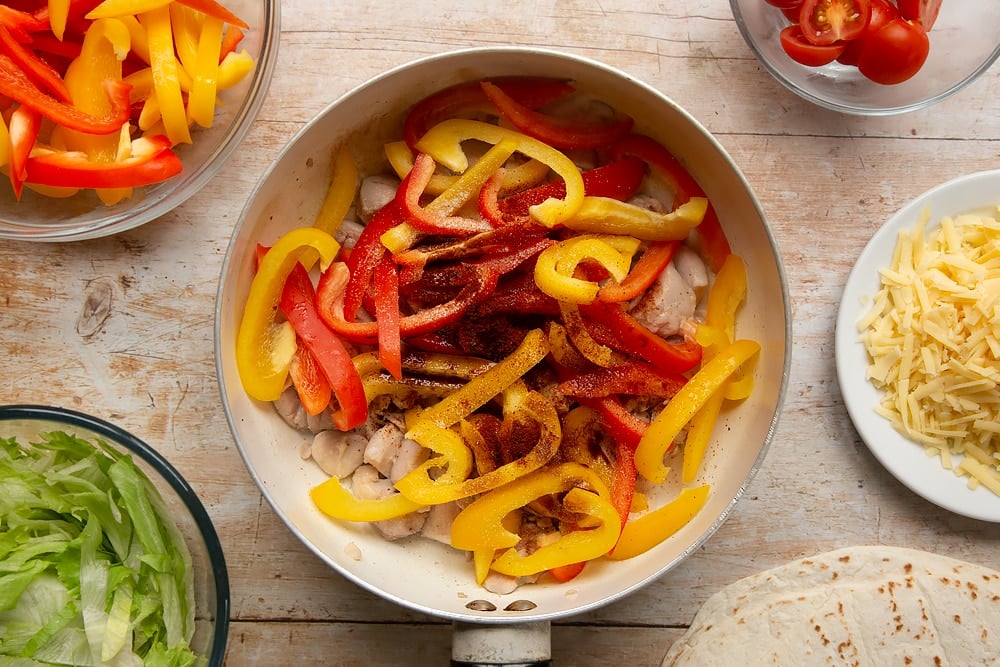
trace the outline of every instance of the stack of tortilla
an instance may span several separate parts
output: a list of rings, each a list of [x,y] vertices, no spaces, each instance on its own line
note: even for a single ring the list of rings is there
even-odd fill
[[[803,559],[737,581],[712,596],[697,613],[688,631],[671,647],[662,664],[666,667],[689,665],[735,667],[833,665],[908,665],[959,666],[1000,665],[1000,572],[944,556],[899,547],[873,546],[846,548]]]

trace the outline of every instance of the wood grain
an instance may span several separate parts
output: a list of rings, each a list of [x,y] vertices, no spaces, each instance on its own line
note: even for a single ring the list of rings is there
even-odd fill
[[[744,172],[765,209],[786,265],[794,318],[793,365],[785,409],[764,465],[722,530],[671,573],[618,603],[555,624],[553,642],[557,665],[656,664],[708,596],[735,579],[800,556],[852,544],[895,544],[927,549],[1000,569],[1000,526],[957,517],[922,501],[887,474],[861,443],[844,410],[833,365],[833,330],[841,290],[851,266],[873,232],[898,208],[921,191],[958,175],[1000,166],[1000,73],[994,68],[964,91],[928,109],[894,117],[859,118],[821,110],[786,91],[760,67],[738,33],[726,0],[592,1],[519,0],[493,3],[284,0],[278,65],[267,100],[250,135],[218,176],[190,201],[154,223],[110,238],[71,244],[0,243],[0,347],[9,369],[0,385],[0,402],[58,404],[94,413],[136,433],[169,457],[194,486],[217,524],[230,566],[233,620],[228,653],[229,665],[364,665],[447,664],[450,636],[449,624],[395,606],[341,578],[300,544],[264,502],[236,452],[220,403],[213,354],[214,301],[223,258],[241,208],[264,170],[289,138],[326,105],[373,75],[423,56],[467,46],[510,44],[551,47],[607,62],[665,92],[713,132]]]

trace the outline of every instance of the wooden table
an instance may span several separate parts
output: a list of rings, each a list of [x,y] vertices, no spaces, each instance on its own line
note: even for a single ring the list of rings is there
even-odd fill
[[[601,60],[653,85],[687,109],[717,137],[745,172],[770,219],[785,261],[794,313],[793,370],[782,419],[764,466],[726,524],[701,550],[665,577],[623,601],[553,626],[555,663],[565,665],[655,665],[708,596],[735,579],[795,558],[852,544],[897,544],[935,551],[1000,569],[1000,525],[965,519],[930,505],[895,481],[862,445],[842,405],[833,362],[834,319],[846,274],[871,234],[900,206],[929,187],[959,175],[1000,166],[1000,70],[994,68],[966,90],[927,110],[884,118],[859,118],[825,111],[787,92],[761,68],[739,34],[726,0],[604,1],[507,0],[500,3],[424,0],[420,2],[283,0],[280,54],[269,97],[245,143],[212,182],[186,204],[152,224],[109,238],[73,244],[0,243],[0,331],[7,368],[0,401],[56,404],[87,411],[128,428],[164,453],[185,474],[205,502],[224,541],[231,579],[233,612],[227,662],[232,665],[369,665],[448,664],[450,635],[448,623],[401,609],[345,581],[299,544],[264,502],[237,454],[220,405],[213,355],[213,312],[218,276],[230,236],[246,196],[287,139],[328,103],[375,74],[421,56],[472,45],[515,44],[552,47]],[[111,291],[111,313],[95,331],[77,324],[89,292]]]

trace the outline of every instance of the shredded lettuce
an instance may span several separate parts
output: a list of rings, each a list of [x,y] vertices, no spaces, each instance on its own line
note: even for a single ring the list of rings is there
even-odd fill
[[[195,630],[193,578],[190,553],[177,526],[154,485],[131,459],[99,440],[91,442],[59,431],[40,435],[37,441],[25,447],[14,438],[0,438],[0,665],[56,665],[130,667],[142,665],[181,667],[205,664],[189,647]]]

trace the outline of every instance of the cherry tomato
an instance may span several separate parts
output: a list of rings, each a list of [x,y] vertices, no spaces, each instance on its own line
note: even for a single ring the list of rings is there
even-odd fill
[[[863,75],[879,84],[892,85],[906,81],[918,72],[925,62],[929,52],[929,41],[926,32],[920,23],[895,17],[878,30],[864,38],[858,58],[857,66]]]
[[[864,31],[870,17],[870,0],[805,0],[800,10],[799,21],[805,39],[816,45],[828,45],[841,40],[847,41],[858,38]]]
[[[793,24],[783,29],[779,35],[781,45],[785,52],[795,61],[806,66],[817,67],[825,65],[836,59],[844,50],[846,43],[842,42],[825,45],[812,44],[803,36],[803,32],[798,24]]]
[[[843,53],[837,58],[838,62],[847,65],[857,65],[858,59],[862,45],[867,37],[878,30],[891,20],[900,17],[897,7],[888,0],[871,0],[871,14],[868,25],[860,37],[848,43]]]
[[[797,24],[799,21],[799,17],[801,6],[801,1],[800,3],[791,7],[785,8],[781,8],[782,14],[790,21]]]
[[[942,0],[897,0],[898,9],[901,16],[906,19],[920,22],[923,28],[927,31],[931,29],[938,16]]]

